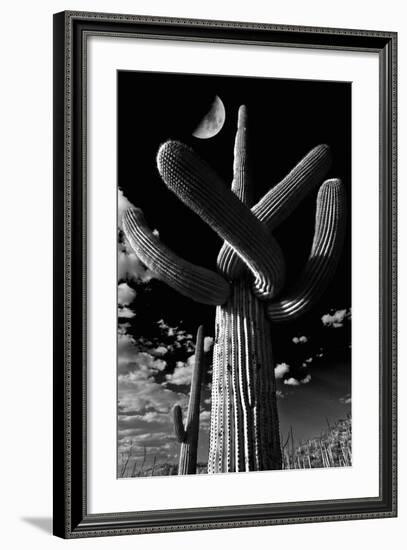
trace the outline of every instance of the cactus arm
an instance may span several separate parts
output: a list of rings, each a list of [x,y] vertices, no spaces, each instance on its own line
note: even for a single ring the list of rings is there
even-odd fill
[[[303,272],[296,287],[287,297],[268,305],[267,310],[268,317],[273,321],[280,322],[295,319],[310,309],[321,296],[325,290],[336,268],[340,255],[343,243],[345,230],[345,194],[341,180],[337,179],[325,180],[318,192],[314,236],[311,252]]]
[[[178,442],[182,443],[186,441],[187,434],[183,424],[182,411],[181,407],[179,405],[175,405],[173,409],[173,413],[174,429],[176,437],[178,441]]]
[[[279,225],[293,212],[301,201],[321,182],[331,166],[331,156],[329,146],[323,144],[314,148],[294,167],[284,179],[270,190],[252,209],[254,214],[271,230],[275,229]]]
[[[250,168],[250,161],[248,158],[248,139],[247,116],[247,108],[243,105],[239,107],[238,116],[238,125],[235,139],[233,171],[233,179],[231,189],[245,206],[251,207],[252,203]],[[229,262],[238,268],[238,274],[241,274],[246,268],[244,263],[228,243],[224,242],[219,252],[217,262],[218,270],[229,278]]]
[[[242,105],[239,109],[238,114],[238,122],[234,148],[233,179],[231,189],[234,194],[240,199],[243,204],[250,207],[252,204],[251,181],[250,172],[250,161],[248,153],[248,139],[247,116],[247,111],[246,106]]]
[[[182,411],[180,406],[176,405],[173,410],[173,414],[175,433],[178,440],[181,444],[178,472],[179,475],[192,474],[196,473],[198,449],[199,427],[200,405],[201,389],[204,365],[204,339],[203,326],[198,327],[195,351],[195,360],[192,372],[191,387],[188,409],[186,428],[184,428],[182,417]]]
[[[191,388],[187,422],[187,429],[194,428],[199,421],[199,411],[201,390],[204,362],[204,341],[203,326],[201,325],[198,329],[196,339],[194,367],[192,371]]]
[[[307,194],[311,192],[323,179],[331,166],[331,156],[329,147],[325,145],[319,145],[311,150],[289,173],[281,182],[276,185],[251,209],[254,215],[272,231],[290,215]],[[228,279],[236,279],[243,273],[245,266],[231,246],[225,241],[218,255],[217,263],[219,271]]]
[[[280,247],[265,227],[240,200],[231,190],[227,188],[215,172],[188,147],[180,142],[168,141],[160,147],[157,157],[158,169],[166,185],[190,208],[209,224],[216,233],[230,243],[252,272],[255,278],[253,289],[254,294],[260,299],[270,299],[280,291],[284,281],[284,261]]]
[[[203,326],[198,327],[195,351],[195,361],[192,373],[190,397],[188,406],[187,425],[188,447],[184,446],[183,452],[181,452],[180,461],[180,468],[186,473],[196,473],[198,448],[199,426],[201,390],[204,366],[204,341]]]
[[[136,208],[130,208],[123,215],[123,230],[132,248],[143,263],[161,280],[182,294],[198,302],[211,305],[220,305],[227,300],[229,293],[229,285],[223,277],[215,272],[195,265],[179,257],[161,242],[148,226],[141,210]]]

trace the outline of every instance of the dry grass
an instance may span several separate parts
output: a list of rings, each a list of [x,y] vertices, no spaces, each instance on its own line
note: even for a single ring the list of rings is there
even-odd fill
[[[294,442],[294,434],[291,428],[283,445],[283,469],[323,468],[328,467],[343,467],[352,465],[352,436],[351,417],[337,421],[337,422],[331,426],[327,420],[327,430],[318,437],[302,442],[296,446]]]
[[[283,469],[294,469],[339,467],[352,466],[352,431],[350,415],[348,418],[339,420],[334,424],[327,423],[327,429],[318,437],[296,444],[292,426],[282,444]],[[144,447],[143,456],[138,459],[133,456],[134,447],[132,444],[128,451],[120,456],[118,467],[118,477],[122,478],[178,475],[178,465],[166,462],[159,463],[155,455],[149,456],[147,447]],[[207,463],[197,463],[197,474],[207,474]],[[146,467],[148,462],[150,466]]]

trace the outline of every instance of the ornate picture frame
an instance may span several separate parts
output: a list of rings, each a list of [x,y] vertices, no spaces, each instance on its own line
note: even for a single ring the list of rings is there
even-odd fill
[[[54,535],[69,538],[297,523],[393,517],[397,514],[397,409],[396,372],[397,350],[396,318],[397,288],[396,272],[397,252],[396,248],[397,114],[397,33],[361,30],[305,27],[222,21],[198,20],[66,11],[54,15]],[[377,115],[379,132],[378,157],[372,160],[378,165],[378,220],[379,234],[371,238],[378,240],[379,295],[372,296],[378,307],[378,345],[375,351],[378,363],[378,459],[378,496],[359,495],[348,498],[305,499],[268,502],[246,502],[230,505],[219,504],[215,498],[209,505],[186,507],[164,505],[149,509],[109,510],[95,513],[89,506],[92,481],[88,457],[90,452],[89,393],[93,381],[88,372],[89,355],[94,348],[88,346],[89,296],[88,260],[89,250],[89,212],[103,207],[89,191],[89,64],[88,39],[97,36],[121,41],[134,39],[175,42],[186,49],[189,44],[232,45],[242,48],[261,47],[307,52],[343,52],[350,54],[372,54],[378,62],[378,106]],[[142,483],[141,492],[149,490],[145,480],[129,481]],[[353,364],[353,368],[367,368],[366,365]]]

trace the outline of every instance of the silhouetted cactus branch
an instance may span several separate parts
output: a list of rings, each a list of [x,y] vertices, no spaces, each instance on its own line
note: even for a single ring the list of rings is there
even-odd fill
[[[129,208],[123,215],[123,230],[131,246],[141,261],[154,273],[155,277],[163,281],[183,295],[201,303],[212,305],[218,305],[223,303],[227,300],[229,293],[229,285],[222,276],[215,272],[193,264],[179,257],[161,242],[157,235],[152,232],[148,226],[141,210],[137,208]]]
[[[282,287],[284,280],[284,260],[279,246],[266,228],[222,181],[209,165],[205,162],[191,149],[182,143],[174,141],[168,141],[160,147],[157,157],[158,169],[165,183],[182,201],[202,218],[213,230],[230,243],[252,272],[255,278],[253,291],[258,298],[266,300],[275,296]]]
[[[173,407],[173,415],[174,429],[177,440],[180,444],[186,441],[186,431],[184,427],[182,410],[179,404]]]
[[[271,231],[287,218],[303,199],[309,193],[323,180],[331,165],[331,156],[329,147],[325,145],[319,145],[310,151],[290,172],[282,181],[270,189],[262,199],[255,205],[251,209],[254,215],[262,222],[267,225],[268,229]],[[217,263],[219,271],[228,279],[237,279],[245,269],[244,264],[231,246],[226,242],[222,247],[218,255]]]
[[[338,179],[330,179],[323,183],[317,195],[317,202],[314,237],[311,252],[302,274],[294,289],[287,296],[278,301],[270,303],[267,307],[267,312],[270,319],[274,321],[284,321],[293,319],[303,314],[311,308],[324,292],[334,273],[339,260],[344,238],[346,217],[345,212],[345,194],[342,182]]]
[[[238,114],[238,122],[234,148],[233,179],[231,189],[241,201],[245,205],[250,207],[252,203],[252,196],[250,166],[250,160],[248,152],[247,109],[243,104],[239,109]]]
[[[204,340],[203,325],[198,328],[196,340],[195,355],[194,365],[192,371],[191,387],[186,425],[184,428],[181,406],[176,405],[173,410],[174,427],[176,436],[181,445],[178,470],[178,474],[182,475],[187,474],[195,474],[196,470],[198,449],[199,427],[200,401],[202,380],[204,367]]]

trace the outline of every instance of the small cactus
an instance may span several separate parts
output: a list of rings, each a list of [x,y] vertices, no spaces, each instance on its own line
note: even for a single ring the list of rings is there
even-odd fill
[[[204,340],[203,325],[198,328],[196,340],[195,359],[192,374],[191,386],[186,425],[184,426],[182,415],[182,410],[179,405],[175,405],[173,409],[174,430],[178,441],[181,444],[178,471],[178,475],[195,474],[196,472],[198,448],[199,428],[200,403],[201,389],[204,365]]]

